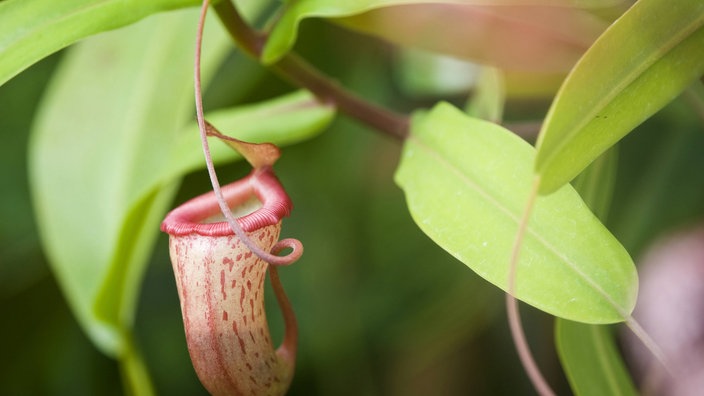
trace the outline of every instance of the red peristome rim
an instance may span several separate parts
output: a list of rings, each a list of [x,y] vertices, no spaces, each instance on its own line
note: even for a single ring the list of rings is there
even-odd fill
[[[262,207],[250,214],[237,218],[238,223],[244,231],[251,232],[266,226],[276,224],[284,217],[288,216],[292,208],[292,203],[270,167],[254,171],[244,178],[222,187],[222,192],[225,200],[231,208],[243,203],[254,193],[262,203]],[[221,214],[215,195],[212,191],[187,201],[169,213],[168,213],[161,225],[161,230],[171,235],[181,236],[191,234],[197,234],[207,236],[226,236],[234,234],[228,222],[202,223],[205,219]]]

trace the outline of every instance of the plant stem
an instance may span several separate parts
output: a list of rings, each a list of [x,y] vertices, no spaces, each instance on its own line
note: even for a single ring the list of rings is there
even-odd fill
[[[201,68],[200,64],[204,23],[208,8],[208,0],[204,0],[202,5],[196,38],[194,69],[194,86],[196,114],[199,128],[201,143],[204,154],[207,169],[215,196],[222,213],[235,235],[258,257],[272,265],[288,265],[298,260],[304,250],[300,241],[293,239],[286,239],[287,246],[293,250],[287,256],[277,256],[265,251],[250,239],[234,217],[224,197],[213,162],[208,141],[206,122],[204,118],[201,87]],[[267,171],[263,167],[256,171]]]
[[[270,66],[272,70],[294,84],[309,90],[322,102],[334,104],[340,111],[386,134],[402,141],[409,135],[409,121],[407,116],[399,114],[373,104],[347,90],[339,84],[323,74],[302,58],[293,52],[289,52],[278,61]],[[219,18],[237,45],[246,53],[256,59],[261,57],[263,47],[266,40],[266,36],[250,27],[241,16],[230,0],[224,0],[213,6]]]
[[[273,290],[283,316],[285,329],[284,338],[280,346],[276,351],[277,355],[293,368],[296,362],[298,331],[297,321],[291,303],[286,295],[278,275],[278,269],[274,266],[269,266],[269,275]]]
[[[521,321],[517,300],[514,296],[516,287],[516,277],[517,269],[522,243],[535,201],[540,182],[540,177],[536,175],[523,215],[521,219],[512,250],[509,268],[508,287],[506,298],[506,306],[510,330],[517,351],[522,364],[531,382],[540,396],[555,396],[554,392],[542,375],[534,359],[527,342]]]
[[[126,394],[138,396],[152,396],[156,394],[147,369],[140,352],[135,343],[131,333],[126,333],[124,338],[126,340],[124,349],[119,359]]]

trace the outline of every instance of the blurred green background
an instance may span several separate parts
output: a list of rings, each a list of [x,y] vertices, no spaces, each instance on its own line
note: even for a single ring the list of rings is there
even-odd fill
[[[327,131],[315,139],[284,149],[276,171],[295,203],[294,213],[284,224],[282,235],[300,238],[307,250],[300,262],[279,272],[300,322],[299,357],[290,395],[512,395],[533,393],[514,352],[505,320],[503,294],[441,250],[417,229],[406,210],[402,192],[392,183],[401,145],[347,118],[339,116]],[[28,134],[37,105],[61,53],[40,62],[0,88],[0,339],[0,395],[107,395],[124,393],[117,363],[99,353],[80,330],[49,270],[39,242],[28,191],[26,153]],[[704,213],[704,137],[700,120],[680,98],[625,139],[619,147],[619,172],[608,225],[635,257],[653,238],[671,229],[698,222]],[[432,104],[438,97],[408,97],[394,68],[398,58],[392,47],[317,20],[303,26],[297,50],[315,65],[367,99],[405,111]],[[204,395],[188,358],[175,285],[168,256],[167,237],[160,236],[144,281],[137,318],[136,335],[158,392],[165,395]],[[233,54],[204,98],[210,108],[263,100],[294,89],[253,62]],[[526,330],[540,366],[561,395],[569,392],[553,350],[551,317],[523,305]],[[550,102],[546,99],[508,101],[506,112],[507,121],[541,120]],[[175,205],[210,188],[206,173],[199,172],[186,176]],[[281,320],[270,294],[268,311],[274,338],[281,339]],[[221,168],[220,180],[232,180],[248,172],[242,163]],[[467,92],[446,98],[463,105]],[[188,42],[183,51],[192,51]]]

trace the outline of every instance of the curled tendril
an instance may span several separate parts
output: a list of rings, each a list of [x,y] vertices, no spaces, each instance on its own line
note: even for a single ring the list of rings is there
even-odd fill
[[[207,127],[203,112],[201,80],[201,69],[200,62],[202,45],[203,29],[209,4],[209,0],[203,0],[197,29],[194,68],[194,79],[196,114],[199,127],[201,143],[211,184],[222,213],[232,230],[243,243],[258,257],[272,265],[289,265],[298,260],[303,252],[303,246],[301,242],[295,239],[284,239],[276,244],[270,253],[263,250],[253,241],[249,237],[240,226],[232,214],[229,207],[224,198],[214,166],[207,137]],[[284,248],[291,248],[292,250],[289,254],[282,256],[275,255]],[[281,244],[282,248],[278,248]]]
[[[281,240],[277,242],[271,250],[272,254],[276,255],[287,248],[293,250],[285,256],[275,256],[278,257],[287,259],[286,261],[279,263],[275,263],[269,262],[269,264],[276,265],[287,265],[291,264],[295,262],[300,258],[303,253],[303,246],[299,239],[292,238],[287,238]]]

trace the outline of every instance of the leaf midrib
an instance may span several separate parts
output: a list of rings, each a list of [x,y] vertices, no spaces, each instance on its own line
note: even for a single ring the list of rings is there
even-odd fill
[[[414,143],[419,148],[424,151],[439,163],[459,178],[465,186],[475,191],[485,198],[489,203],[507,216],[518,225],[520,221],[520,217],[515,215],[496,198],[482,188],[462,172],[460,168],[444,157],[437,150],[426,144],[416,135],[412,135],[408,137],[406,144]],[[624,320],[630,317],[628,310],[623,308],[590,277],[581,271],[570,259],[559,253],[557,249],[538,234],[529,223],[526,228],[526,232],[553,254],[580,278],[607,301]]]
[[[635,82],[644,72],[654,64],[661,60],[678,45],[701,28],[704,23],[704,15],[700,15],[699,17],[694,19],[685,28],[678,30],[682,33],[673,36],[655,51],[650,52],[648,55],[642,58],[629,58],[631,64],[635,63],[637,66],[630,72],[625,74],[619,83],[615,84],[612,89],[606,91],[606,94],[600,95],[601,99],[596,101],[595,105],[572,127],[569,130],[559,144],[552,149],[552,154],[546,157],[543,162],[543,169],[557,156],[559,152],[573,140],[577,135],[581,134],[584,128],[604,109],[619,95]],[[562,112],[551,111],[550,119],[545,123],[546,127],[546,135],[551,121],[556,113],[562,115]],[[580,60],[573,70],[579,70],[582,63]],[[569,83],[572,72],[565,84],[565,88],[570,88]],[[599,43],[608,32],[608,31],[594,44],[599,46]],[[551,136],[556,135],[553,132]]]

